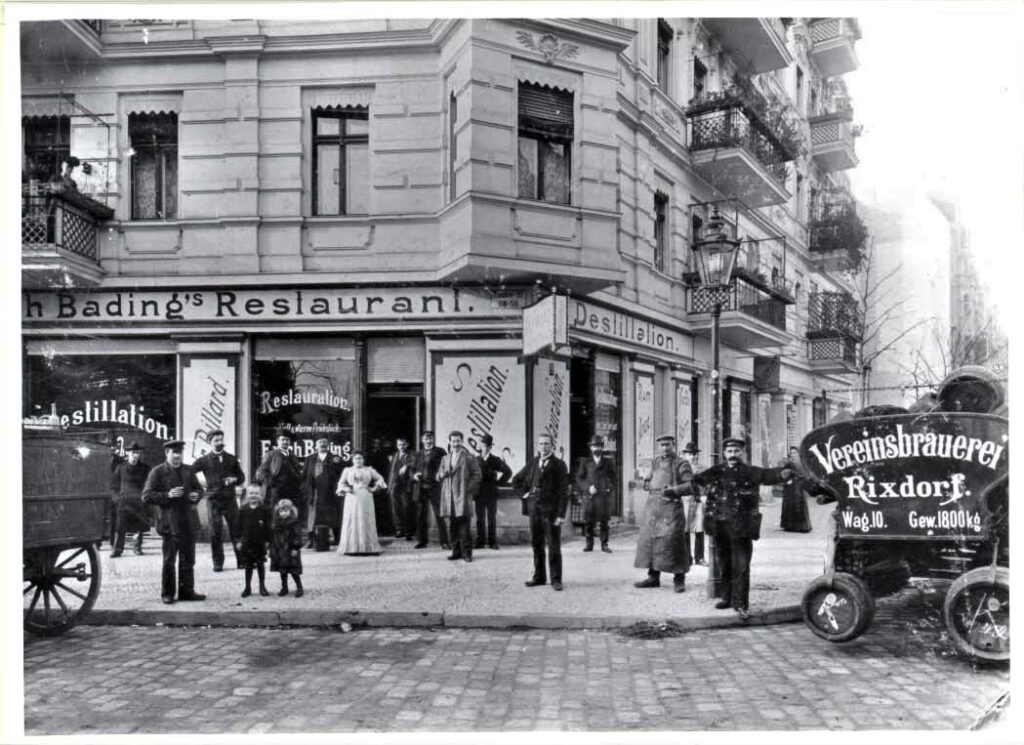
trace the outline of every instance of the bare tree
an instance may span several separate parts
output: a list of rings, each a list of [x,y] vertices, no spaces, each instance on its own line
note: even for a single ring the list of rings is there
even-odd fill
[[[958,325],[948,329],[937,324],[932,327],[932,345],[938,356],[932,364],[920,348],[914,348],[912,366],[900,366],[913,380],[915,385],[922,387],[937,385],[954,370],[965,365],[979,365],[987,367],[996,367],[1004,361],[1008,350],[1008,340],[1000,333],[994,318],[990,317],[983,325],[970,332],[965,332]]]

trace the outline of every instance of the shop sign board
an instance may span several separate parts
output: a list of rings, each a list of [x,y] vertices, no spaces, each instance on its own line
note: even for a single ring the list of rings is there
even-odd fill
[[[920,415],[911,414],[851,420],[830,424],[810,432],[799,447],[803,465],[812,475],[827,483],[838,495],[838,535],[861,538],[939,539],[985,537],[987,515],[986,490],[1009,475],[1008,420],[994,415],[966,413],[935,413]]]
[[[553,440],[554,454],[568,464],[569,450],[569,370],[567,362],[552,360],[541,360],[534,366],[533,389],[533,441],[530,446],[535,449],[537,438],[542,434],[548,434]]]
[[[525,367],[511,354],[466,355],[458,354],[435,355],[434,380],[434,419],[437,444],[446,448],[449,431],[456,430],[463,432],[465,445],[477,455],[482,451],[481,436],[489,433],[494,439],[494,453],[500,457],[516,472],[526,463],[526,420]]]
[[[523,355],[528,356],[546,352],[554,353],[559,349],[568,346],[568,296],[552,294],[523,309],[522,320]]]
[[[90,324],[129,323],[252,322],[256,323],[309,322],[425,320],[516,316],[520,310],[501,303],[494,304],[489,297],[467,288],[447,287],[423,287],[381,288],[266,289],[238,290],[216,289],[165,290],[23,292],[22,319],[25,324],[52,323]]]
[[[693,356],[693,341],[685,334],[645,319],[619,311],[572,299],[569,310],[569,325],[572,330],[576,330],[660,352],[680,356]]]
[[[186,444],[184,455],[185,462],[191,463],[211,449],[207,437],[209,432],[218,429],[223,430],[226,451],[237,454],[235,422],[237,408],[236,397],[236,381],[237,359],[196,357],[184,361],[181,368],[182,433]]]

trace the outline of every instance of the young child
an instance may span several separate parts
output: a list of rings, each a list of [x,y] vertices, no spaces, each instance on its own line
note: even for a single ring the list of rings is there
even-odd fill
[[[300,577],[302,571],[300,550],[303,543],[303,528],[298,519],[298,510],[289,499],[281,499],[277,504],[274,513],[272,542],[270,547],[271,569],[280,573],[282,585],[278,595],[285,597],[288,593],[288,575],[291,575],[295,583],[295,597],[302,597],[303,589]]]
[[[267,544],[272,538],[271,528],[272,518],[269,507],[262,502],[260,485],[251,485],[247,487],[245,501],[238,515],[235,533],[239,540],[238,558],[239,564],[245,571],[245,588],[241,595],[248,598],[251,594],[251,583],[254,567],[258,574],[260,596],[270,595],[265,585],[265,562],[267,555]]]

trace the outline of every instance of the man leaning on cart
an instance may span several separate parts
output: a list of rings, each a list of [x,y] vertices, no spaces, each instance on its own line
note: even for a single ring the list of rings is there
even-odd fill
[[[205,596],[194,591],[195,546],[199,523],[196,506],[202,494],[202,489],[191,466],[182,463],[184,441],[169,441],[163,445],[166,461],[151,469],[141,496],[144,502],[157,505],[159,509],[157,528],[163,542],[162,599],[165,604],[174,603],[176,586],[178,601],[194,601],[205,600]],[[175,580],[175,565],[177,561],[177,584]]]

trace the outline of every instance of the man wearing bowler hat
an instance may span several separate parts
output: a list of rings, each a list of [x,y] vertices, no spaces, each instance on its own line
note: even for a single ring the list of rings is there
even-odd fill
[[[677,455],[674,435],[665,434],[657,438],[659,452],[652,463],[651,470],[643,482],[648,494],[644,516],[641,521],[634,566],[648,570],[646,578],[633,584],[639,588],[654,588],[660,586],[660,572],[673,573],[673,590],[678,593],[685,592],[685,577],[690,565],[688,538],[686,532],[685,510],[681,500],[684,495],[692,494],[693,473],[689,463]]]
[[[202,495],[202,489],[191,466],[183,464],[184,441],[170,441],[164,444],[165,462],[153,468],[148,475],[142,494],[144,503],[157,505],[160,509],[157,528],[163,540],[163,561],[161,594],[164,604],[175,602],[175,589],[179,601],[204,601],[205,596],[194,591],[195,546],[199,523],[196,506]],[[177,560],[177,582],[175,582],[175,564]]]
[[[601,551],[608,553],[612,552],[609,546],[609,516],[617,482],[617,473],[613,459],[603,455],[604,441],[602,437],[594,435],[589,442],[591,456],[578,459],[574,475],[575,487],[583,502],[583,512],[585,543],[584,552],[591,552],[594,548],[595,526],[599,526],[600,533]]]
[[[488,432],[480,437],[481,453],[478,458],[481,469],[481,481],[475,504],[477,534],[475,548],[483,548],[485,543],[492,550],[498,549],[496,526],[498,487],[508,482],[512,475],[511,468],[499,457],[493,454],[493,437]]]
[[[211,549],[214,573],[222,571],[224,562],[223,537],[224,524],[226,521],[229,539],[233,546],[237,545],[236,526],[238,519],[238,506],[235,488],[243,484],[245,479],[244,473],[236,457],[225,450],[225,438],[223,430],[215,429],[207,434],[207,443],[213,448],[197,459],[192,465],[194,472],[204,474],[207,490],[207,504],[210,527]],[[237,547],[234,551],[236,566],[238,561]]]
[[[722,597],[714,606],[719,609],[733,608],[744,621],[748,618],[750,573],[753,541],[758,539],[760,534],[759,486],[782,483],[792,475],[789,468],[768,469],[748,465],[742,461],[745,441],[731,436],[722,442],[724,462],[707,469],[693,477],[693,484],[707,488],[706,508],[708,531],[715,540],[716,561],[721,570]]]
[[[141,458],[142,447],[136,442],[132,442],[126,449],[127,459],[120,462],[114,467],[111,486],[115,507],[115,524],[111,558],[122,556],[126,533],[138,531],[134,544],[134,553],[141,556],[144,533],[149,529],[149,515],[141,497],[150,468]]]

